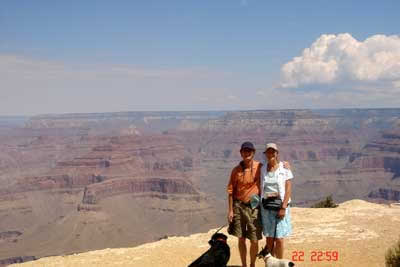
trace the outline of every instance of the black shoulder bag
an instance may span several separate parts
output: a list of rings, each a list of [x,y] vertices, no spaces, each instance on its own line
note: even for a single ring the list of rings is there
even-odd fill
[[[264,208],[264,209],[269,210],[278,211],[281,209],[282,205],[282,199],[281,201],[280,197],[270,197],[268,198],[263,198],[262,200],[262,204]]]

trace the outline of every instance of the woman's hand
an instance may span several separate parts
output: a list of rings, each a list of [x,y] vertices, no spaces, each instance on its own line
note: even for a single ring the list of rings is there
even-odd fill
[[[227,215],[228,219],[228,221],[230,224],[233,220],[233,211],[232,210],[228,212],[228,217]]]
[[[281,208],[278,212],[277,216],[279,219],[283,219],[285,215],[285,211],[287,211],[283,208]]]

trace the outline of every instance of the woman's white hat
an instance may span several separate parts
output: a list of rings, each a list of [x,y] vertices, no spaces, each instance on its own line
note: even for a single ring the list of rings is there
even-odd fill
[[[270,148],[272,148],[276,151],[279,151],[277,145],[274,143],[268,143],[266,146],[265,152],[266,151]]]

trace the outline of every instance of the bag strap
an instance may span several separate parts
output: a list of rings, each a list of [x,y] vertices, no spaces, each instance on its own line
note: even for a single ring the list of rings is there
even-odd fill
[[[244,165],[244,161],[240,161],[240,162],[239,164],[242,170],[244,176],[244,170],[245,166]],[[239,183],[238,179],[239,180],[237,176],[236,178],[236,182],[234,188],[235,191],[237,191],[238,183]],[[233,192],[235,196],[236,193],[237,192]]]
[[[239,165],[241,168],[243,174],[243,178],[244,180],[245,172],[245,164],[243,160],[241,161],[240,161]],[[239,181],[238,177],[237,179],[236,177],[236,182],[234,188],[234,190],[237,190],[238,185]],[[253,162],[252,162],[250,167],[251,169],[251,173],[252,175]],[[235,192],[232,193],[235,194]]]

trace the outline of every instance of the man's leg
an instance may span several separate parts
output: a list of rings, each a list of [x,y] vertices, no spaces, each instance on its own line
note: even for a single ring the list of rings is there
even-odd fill
[[[238,240],[238,246],[241,260],[242,264],[242,267],[247,267],[246,258],[247,254],[246,239],[245,237],[239,237]]]
[[[250,243],[250,258],[251,262],[250,267],[255,267],[256,255],[257,257],[258,249],[258,240],[251,240]]]
[[[284,247],[284,239],[282,238],[277,238],[276,241],[275,245],[276,247],[276,257],[280,259],[284,258],[283,257]]]

